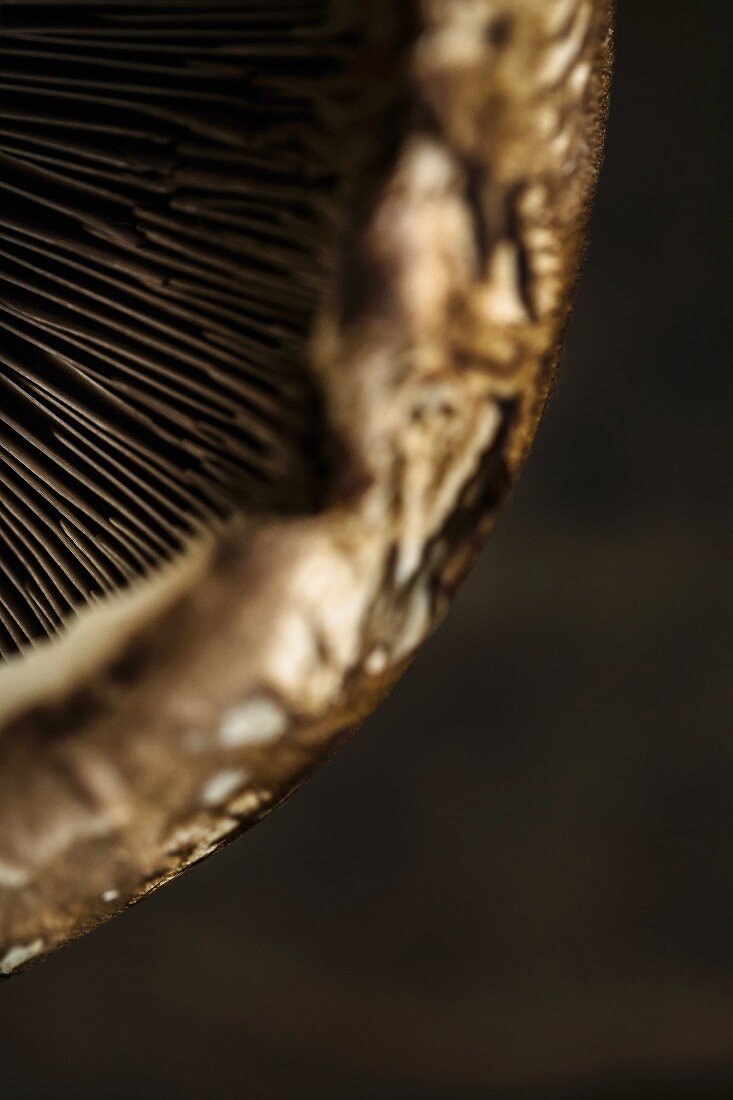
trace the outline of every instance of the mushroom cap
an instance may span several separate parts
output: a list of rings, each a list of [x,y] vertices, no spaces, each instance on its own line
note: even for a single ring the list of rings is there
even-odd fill
[[[219,230],[187,237],[178,261],[198,268],[171,281],[171,256],[191,223],[167,225],[154,200],[137,202],[134,228],[113,219],[119,239],[110,239],[108,198],[95,174],[78,257],[59,229],[84,173],[46,161],[0,154],[0,189],[30,179],[51,213],[17,215],[12,238],[36,255],[34,280],[59,275],[58,263],[39,246],[50,234],[79,272],[45,314],[12,301],[16,341],[33,338],[51,363],[93,374],[92,356],[111,344],[109,317],[133,298],[129,273],[113,262],[116,248],[147,264],[113,353],[127,364],[143,323],[159,333],[138,356],[135,396],[122,387],[94,398],[108,440],[120,418],[145,407],[147,433],[157,428],[150,378],[163,379],[173,356],[182,384],[198,382],[196,416],[179,418],[180,438],[167,441],[169,464],[139,490],[176,481],[181,454],[217,452],[214,479],[198,478],[200,508],[182,509],[154,528],[165,547],[137,570],[127,558],[137,509],[114,553],[129,565],[112,591],[59,618],[50,637],[0,666],[0,974],[15,972],[140,899],[259,820],[293,791],[374,710],[443,616],[519,475],[551,388],[580,266],[601,155],[610,80],[611,6],[607,0],[427,0],[401,5],[282,2],[282,24],[265,51],[259,35],[273,8],[255,0],[108,2],[63,5],[28,2],[9,9],[8,45],[34,75],[31,95],[59,97],[67,127],[100,126],[100,102],[119,130],[128,107],[158,129],[168,158],[159,172],[117,137],[127,188],[175,177],[164,199],[175,217],[191,217],[189,184],[208,200],[207,215],[233,216],[222,188],[270,190],[279,205],[282,249],[251,255],[251,224],[227,239],[230,270],[212,260]],[[261,390],[247,396],[243,438],[216,417],[221,390],[201,392],[201,333],[220,323],[217,364],[233,351],[252,360],[247,385],[264,363],[293,417],[262,414]],[[231,94],[243,66],[267,92],[253,131],[272,154],[286,104],[309,139],[295,168],[279,147],[264,169],[240,135],[253,91]],[[242,312],[242,282],[256,284],[257,307],[277,309],[266,340]],[[169,291],[191,283],[211,325],[191,324],[191,297],[174,324]],[[187,79],[150,59],[151,42],[173,44]],[[85,537],[87,570],[111,539],[101,520]],[[105,272],[105,303],[79,305],[93,268]],[[37,149],[40,116],[24,108],[12,128]],[[132,467],[128,449],[113,502],[117,508]],[[91,42],[96,52],[92,89],[83,80]],[[208,39],[220,44],[224,25],[228,47],[202,59]],[[67,438],[71,403],[55,393]],[[79,562],[67,541],[58,572]],[[144,255],[136,237],[146,216]]]

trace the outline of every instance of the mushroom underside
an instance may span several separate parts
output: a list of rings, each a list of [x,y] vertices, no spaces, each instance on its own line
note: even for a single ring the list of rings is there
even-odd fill
[[[0,403],[0,661],[56,634],[76,613],[150,574],[181,552],[187,541],[238,512],[309,512],[322,505],[328,480],[329,430],[308,361],[308,341],[324,294],[335,229],[344,199],[344,175],[358,155],[344,128],[361,122],[366,35],[352,3],[313,0],[190,2],[29,3],[3,4],[0,53]]]
[[[601,154],[610,66],[610,4],[603,0],[418,0],[400,5],[332,0],[104,0],[73,3],[8,3],[0,30],[0,400],[0,769],[0,973],[14,972],[150,892],[257,821],[296,787],[375,706],[443,615],[521,469],[549,391],[578,272]]]

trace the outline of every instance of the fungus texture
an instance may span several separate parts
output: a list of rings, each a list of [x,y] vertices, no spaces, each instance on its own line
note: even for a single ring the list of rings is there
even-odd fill
[[[345,138],[339,131],[358,95],[367,44],[349,5],[317,0],[221,0],[209,4],[155,0],[77,3],[3,0],[0,30],[0,489],[0,654],[7,655],[57,631],[71,612],[145,574],[181,550],[187,537],[242,508],[309,510],[322,495],[324,436],[316,389],[304,362],[315,311],[323,295],[327,241],[337,215]]]
[[[610,2],[594,0],[1,0],[0,22],[0,975],[14,972],[139,899],[253,824],[291,792],[379,702],[445,612],[522,467],[549,392],[576,283],[602,150],[611,56]]]

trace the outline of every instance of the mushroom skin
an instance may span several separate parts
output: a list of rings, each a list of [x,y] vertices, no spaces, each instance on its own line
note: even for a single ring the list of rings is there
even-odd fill
[[[605,0],[426,0],[413,6],[415,31],[398,60],[408,110],[388,165],[355,193],[332,256],[333,278],[313,331],[310,358],[338,453],[326,504],[313,515],[240,517],[188,551],[178,563],[70,627],[67,638],[30,657],[20,678],[10,664],[0,675],[0,975],[15,973],[145,896],[262,819],[327,758],[382,700],[446,611],[519,474],[549,395],[578,275],[602,152],[612,55],[611,4]]]

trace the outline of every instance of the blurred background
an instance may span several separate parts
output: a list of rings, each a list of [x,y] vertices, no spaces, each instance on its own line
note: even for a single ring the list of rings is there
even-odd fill
[[[258,1097],[479,1097],[488,1100],[556,1100],[733,1097],[733,763],[731,421],[729,262],[722,231],[730,215],[729,79],[733,6],[726,0],[619,0],[617,72],[609,144],[587,267],[558,388],[522,484],[448,621],[379,714],[301,793],[247,837],[102,930],[0,990],[0,1088],[6,1097],[219,1097],[241,1092]]]

